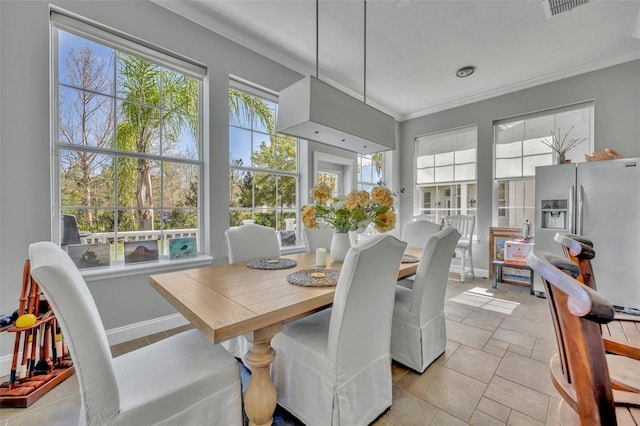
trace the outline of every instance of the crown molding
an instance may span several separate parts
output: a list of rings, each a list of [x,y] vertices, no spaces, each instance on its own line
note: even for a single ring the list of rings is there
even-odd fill
[[[488,99],[585,73],[635,60],[640,59],[640,53],[638,49],[593,62],[569,68],[521,82],[458,99],[442,103],[413,113],[401,114],[368,99],[367,103],[401,122]],[[213,17],[200,11],[187,2],[168,0],[149,0],[154,3],[236,43],[305,76],[315,75],[315,65],[307,63],[303,63],[281,52],[276,48],[259,41]],[[363,99],[362,94],[354,91],[321,74],[321,80],[358,99]],[[633,36],[640,39],[640,13],[637,19]]]
[[[533,87],[571,77],[639,59],[640,59],[640,50],[633,50],[628,52],[597,61],[569,68],[542,76],[474,95],[444,103],[413,113],[401,115],[398,119],[400,121],[405,121],[416,118],[481,101]]]

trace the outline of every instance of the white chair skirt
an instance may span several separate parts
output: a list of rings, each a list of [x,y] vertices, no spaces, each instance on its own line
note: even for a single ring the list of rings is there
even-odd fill
[[[326,360],[329,323],[331,310],[327,309],[287,325],[273,338],[272,345],[277,354],[271,371],[277,391],[279,404],[309,426],[320,425],[349,426],[368,425],[392,404],[391,362],[387,354],[369,364],[355,377],[341,377],[339,371],[335,371]],[[308,331],[313,327],[313,333]]]
[[[397,288],[393,316],[391,338],[391,355],[392,359],[420,373],[424,372],[429,365],[445,352],[446,345],[446,333],[444,313],[432,318],[425,324],[419,324],[419,317],[409,311],[411,290],[404,288]]]
[[[238,363],[220,346],[212,345],[198,330],[190,330],[120,356],[113,359],[113,367],[118,386],[120,402],[120,410],[119,415],[103,423],[111,425],[198,425],[205,421],[211,425],[242,425],[242,407],[241,386]],[[234,392],[229,392],[229,388],[235,388]],[[201,395],[209,395],[205,399]]]
[[[244,365],[249,369],[250,368],[246,361],[246,355],[248,351],[252,346],[252,343],[244,336],[238,336],[228,340],[221,342],[220,345],[225,348],[228,352],[236,358],[241,360]]]

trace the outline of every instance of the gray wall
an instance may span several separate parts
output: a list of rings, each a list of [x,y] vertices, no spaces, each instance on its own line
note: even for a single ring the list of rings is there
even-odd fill
[[[417,118],[400,123],[400,185],[405,185],[411,192],[414,184],[414,137],[421,135],[471,125],[478,125],[478,204],[477,229],[479,243],[474,249],[474,267],[488,269],[488,228],[492,226],[494,213],[493,150],[493,121],[519,115],[589,100],[595,100],[595,150],[602,150],[607,147],[614,148],[626,157],[640,157],[640,61],[634,61],[546,84],[479,102]],[[414,195],[403,198],[400,212],[403,223],[410,219],[413,214]]]
[[[0,50],[1,54],[0,83],[0,229],[0,313],[9,313],[16,309],[20,292],[22,269],[30,243],[51,238],[49,67],[49,1],[6,1],[0,1]],[[278,91],[299,79],[301,75],[175,15],[148,1],[52,1],[59,7],[181,54],[208,66],[208,110],[205,137],[211,142],[205,155],[210,165],[208,179],[211,189],[204,202],[208,203],[212,227],[205,237],[212,242],[210,254],[220,262],[226,261],[226,246],[223,234],[229,221],[228,202],[228,91],[229,74],[236,75],[260,85]],[[88,282],[107,330],[176,313],[174,309],[148,285],[148,273],[116,279]],[[0,336],[0,358],[12,352],[12,337],[3,332]]]

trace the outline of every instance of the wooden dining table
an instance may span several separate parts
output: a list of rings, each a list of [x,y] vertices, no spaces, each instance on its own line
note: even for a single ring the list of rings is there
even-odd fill
[[[283,324],[331,306],[333,302],[335,287],[308,287],[290,284],[286,278],[294,272],[316,268],[315,263],[316,257],[312,252],[282,256],[297,261],[297,266],[286,269],[266,270],[249,268],[245,262],[204,267],[160,274],[150,276],[150,284],[203,334],[211,343],[216,344],[237,336],[245,335],[252,343],[245,360],[251,368],[251,378],[245,395],[244,406],[250,425],[270,425],[276,405],[276,391],[270,376],[269,368],[276,355],[270,343],[274,335],[282,329]],[[415,274],[418,263],[401,263],[398,273],[398,280]],[[341,269],[342,263],[334,262],[328,255],[326,269]],[[421,250],[408,247],[406,254],[420,257]]]

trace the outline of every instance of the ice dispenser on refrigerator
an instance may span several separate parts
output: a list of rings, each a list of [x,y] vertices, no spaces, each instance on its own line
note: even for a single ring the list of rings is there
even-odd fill
[[[541,228],[550,229],[567,229],[567,199],[554,199],[552,200],[541,200],[541,204],[540,209],[542,213],[542,218]]]

